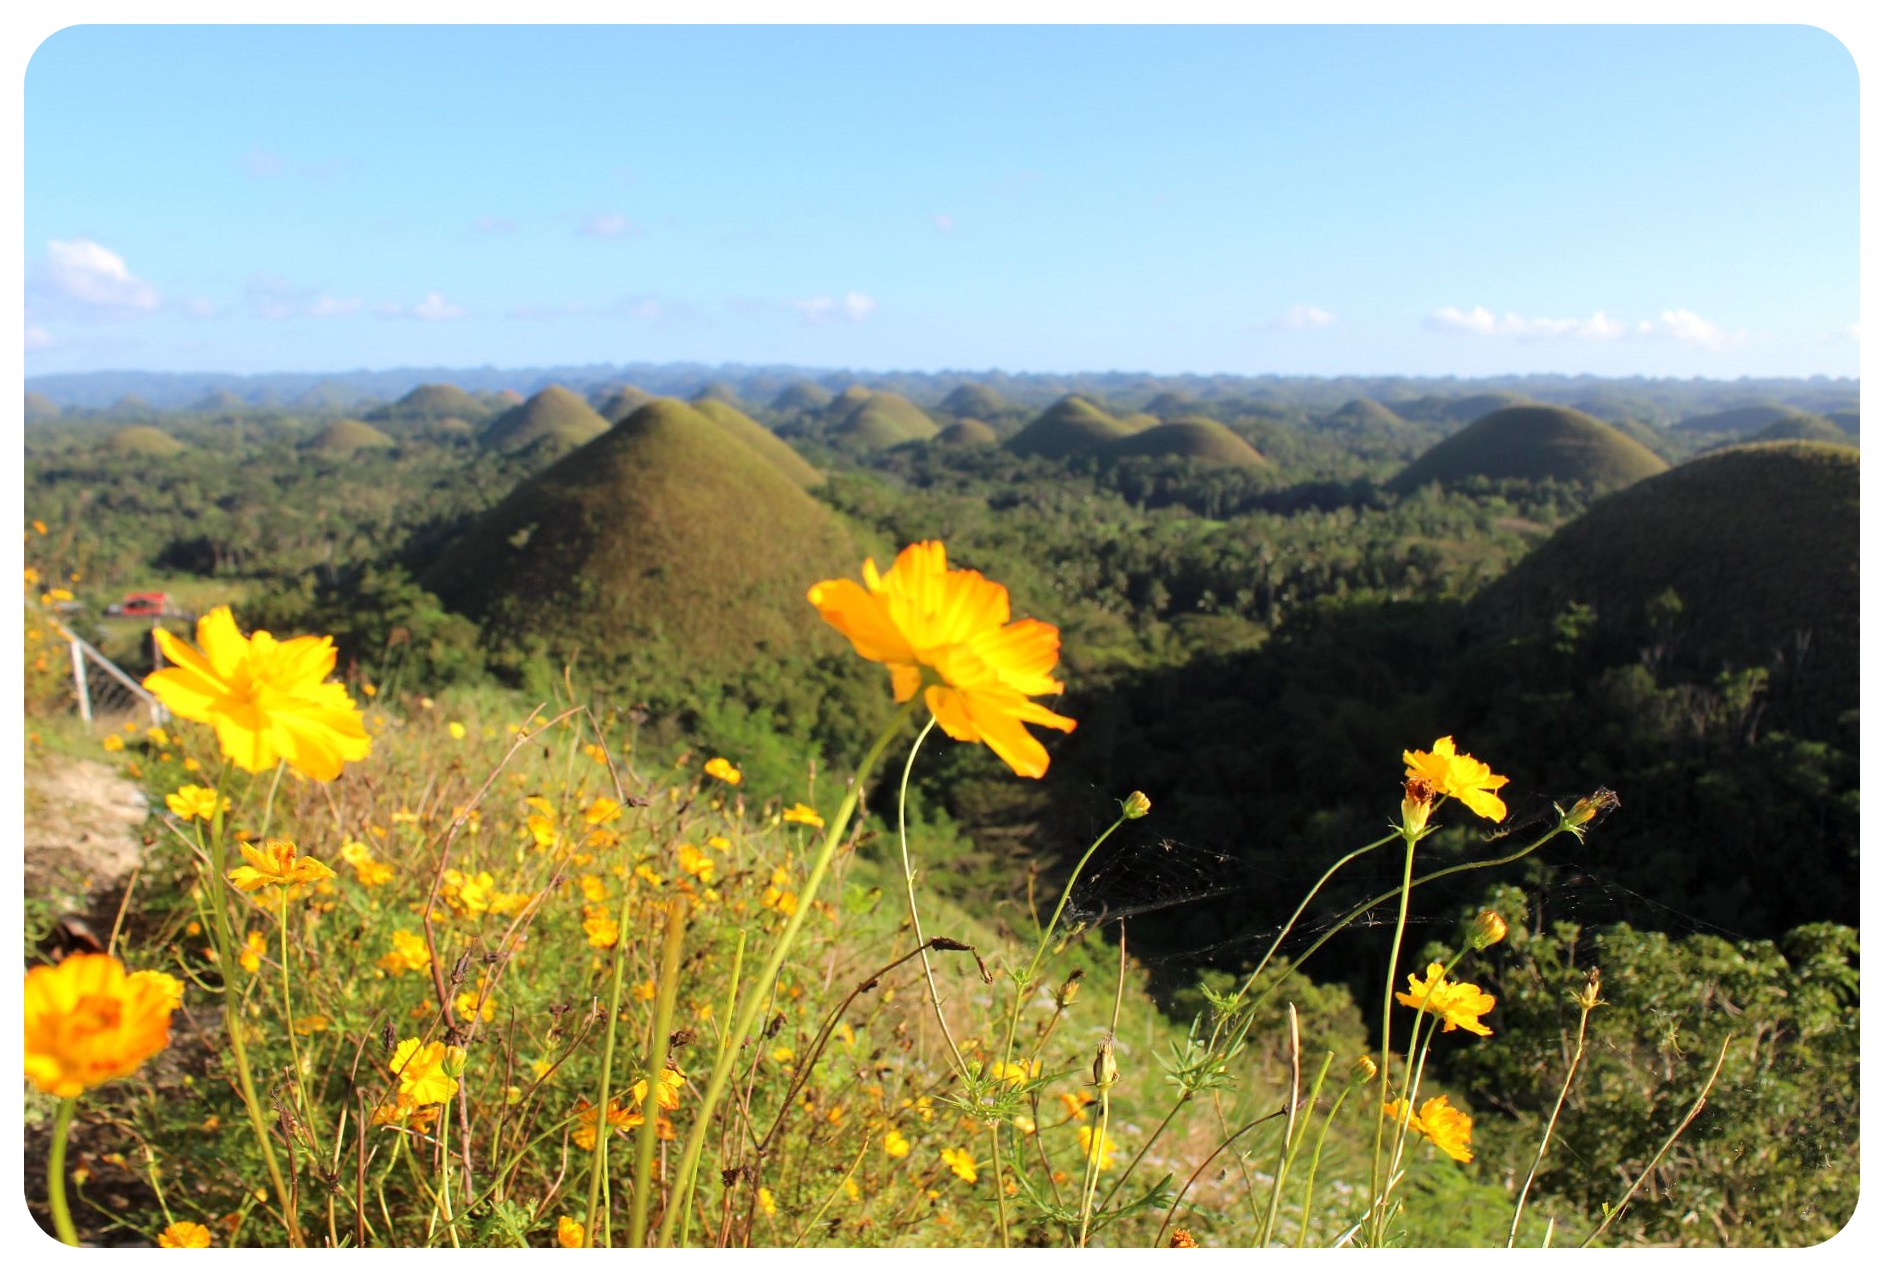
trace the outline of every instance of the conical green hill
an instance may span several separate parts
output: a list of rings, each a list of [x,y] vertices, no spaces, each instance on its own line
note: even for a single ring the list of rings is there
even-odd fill
[[[1266,466],[1267,462],[1259,452],[1221,423],[1206,418],[1194,417],[1155,426],[1138,433],[1118,439],[1106,446],[1106,454],[1113,456],[1162,456],[1185,457],[1203,462],[1252,468]]]
[[[1700,457],[1598,501],[1473,599],[1474,608],[1488,621],[1550,620],[1575,601],[1590,606],[1604,623],[1640,624],[1649,601],[1672,587],[1681,602],[1679,623],[1684,655],[1768,664],[1778,649],[1797,650],[1797,634],[1809,631],[1813,657],[1834,662],[1846,658],[1855,685],[1858,628],[1859,456],[1852,448],[1803,441],[1742,445]]]
[[[717,399],[704,399],[693,403],[694,409],[732,436],[753,449],[796,484],[808,488],[821,484],[824,478],[821,473],[774,433],[739,410]]]
[[[1146,404],[1145,411],[1164,420],[1195,416],[1200,409],[1195,394],[1184,390],[1169,390],[1158,393]]]
[[[910,401],[893,392],[865,390],[862,397],[853,396],[857,385],[832,402],[827,414],[831,421],[826,434],[833,442],[846,443],[869,450],[886,449],[906,442],[933,438],[939,430],[934,421]]]
[[[1006,443],[1007,448],[1016,455],[1062,458],[1075,454],[1096,451],[1134,431],[1129,426],[1102,411],[1083,398],[1069,394],[1060,399]]]
[[[1802,413],[1792,408],[1776,403],[1756,403],[1740,407],[1685,418],[1672,426],[1675,431],[1686,433],[1712,433],[1751,434],[1777,421]]]
[[[120,454],[151,457],[177,454],[185,449],[184,443],[167,433],[149,425],[134,425],[120,430],[111,437],[108,444],[112,450]]]
[[[814,382],[806,380],[797,380],[778,393],[772,403],[772,409],[779,412],[790,413],[822,410],[831,403],[833,396],[829,390]]]
[[[395,441],[382,431],[361,420],[344,419],[327,425],[305,445],[308,450],[331,455],[347,455],[363,449],[375,449],[393,447]]]
[[[1407,492],[1434,481],[1442,484],[1472,477],[1580,482],[1601,489],[1614,489],[1666,470],[1668,463],[1610,425],[1565,407],[1528,406],[1496,410],[1429,449],[1387,484],[1392,491]]]
[[[143,398],[135,394],[125,394],[118,398],[108,410],[108,414],[122,418],[148,417],[157,414],[156,408]]]
[[[369,412],[366,419],[375,422],[398,421],[424,421],[455,417],[463,419],[483,419],[491,413],[487,406],[459,387],[449,384],[421,384],[396,401]]]
[[[997,391],[986,385],[978,383],[965,383],[952,390],[939,405],[939,409],[946,414],[961,418],[985,419],[1009,409],[1009,404]]]
[[[26,392],[25,397],[25,419],[30,422],[53,418],[59,415],[61,409],[56,402],[43,394],[36,392]]]
[[[692,400],[692,405],[707,400],[716,400],[740,409],[744,406],[744,402],[734,387],[725,381],[713,381],[705,385],[697,392]]]
[[[596,410],[609,423],[617,423],[641,407],[654,400],[656,396],[632,385],[623,385],[614,388],[603,396]]]
[[[960,447],[998,444],[999,436],[991,426],[981,420],[973,418],[964,418],[941,430],[934,440],[945,446]]]
[[[1753,442],[1796,440],[1825,442],[1836,445],[1857,446],[1857,439],[1828,418],[1816,415],[1790,415],[1776,420],[1751,435],[1747,440]]]
[[[855,573],[862,556],[832,514],[750,448],[685,403],[660,398],[519,487],[442,555],[423,580],[449,606],[480,620],[497,640],[539,638],[557,659],[579,644],[586,663],[731,672],[762,654],[783,657],[831,652],[842,646],[804,598],[810,582]]]
[[[1378,402],[1367,398],[1357,398],[1349,401],[1326,418],[1328,424],[1341,430],[1374,434],[1402,431],[1406,428],[1406,421],[1392,410]]]
[[[482,437],[485,447],[509,451],[540,444],[566,448],[578,447],[608,431],[610,425],[578,395],[559,385],[551,385],[493,419]]]
[[[475,436],[477,429],[471,422],[459,417],[448,416],[431,423],[427,430],[431,436],[457,438]]]

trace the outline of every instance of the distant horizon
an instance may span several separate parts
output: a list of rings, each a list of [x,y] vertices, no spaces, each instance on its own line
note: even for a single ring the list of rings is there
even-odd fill
[[[1151,376],[1849,378],[1858,374],[1858,72],[1838,39],[1813,26],[88,26],[65,27],[38,46],[25,73],[25,368],[30,377],[139,368],[183,375],[372,374],[410,366],[649,364],[922,368],[1142,366]]]

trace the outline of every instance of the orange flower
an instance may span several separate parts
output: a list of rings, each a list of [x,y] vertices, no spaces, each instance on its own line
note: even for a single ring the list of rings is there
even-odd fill
[[[1384,1111],[1389,1119],[1407,1124],[1413,1131],[1430,1139],[1438,1148],[1457,1161],[1468,1164],[1473,1158],[1471,1146],[1472,1119],[1467,1112],[1451,1107],[1447,1096],[1442,1095],[1431,1098],[1423,1104],[1417,1114],[1412,1114],[1407,1100],[1397,1099],[1385,1104]]]
[[[783,822],[801,824],[814,828],[823,828],[825,824],[824,819],[815,810],[800,802],[794,804],[782,812]]]
[[[102,954],[74,954],[57,965],[31,967],[24,980],[25,1075],[41,1091],[62,1098],[78,1097],[90,1088],[134,1073],[146,1059],[168,1046],[173,991],[157,978],[128,975],[117,958]]]
[[[708,775],[732,785],[739,785],[743,776],[741,771],[725,758],[716,756],[710,759],[704,766],[704,770]]]
[[[193,784],[187,784],[164,796],[166,805],[172,813],[185,821],[197,819],[207,822],[212,820],[216,810],[217,798],[214,790]],[[230,801],[225,797],[222,801],[222,807],[225,812],[231,807]]]
[[[1493,821],[1503,821],[1507,812],[1505,804],[1494,792],[1506,785],[1509,779],[1492,773],[1488,765],[1456,750],[1453,737],[1447,736],[1437,739],[1431,752],[1403,751],[1407,777],[1423,779],[1438,794],[1457,798],[1476,814]]]
[[[281,758],[309,778],[328,782],[339,776],[344,763],[364,759],[372,747],[358,710],[342,685],[326,683],[337,656],[331,637],[304,636],[281,642],[261,629],[244,639],[228,607],[221,605],[199,619],[196,634],[200,650],[157,627],[153,637],[170,665],[147,676],[143,684],[177,717],[213,725],[225,757],[251,774],[268,770]]]
[[[584,1248],[586,1244],[586,1236],[583,1226],[570,1216],[559,1216],[557,1228],[558,1245],[562,1248]]]
[[[1474,984],[1446,980],[1441,963],[1431,962],[1424,978],[1408,973],[1409,992],[1395,994],[1396,1000],[1405,1006],[1435,1014],[1444,1020],[1443,1033],[1462,1028],[1481,1036],[1491,1036],[1493,1030],[1479,1022],[1479,1017],[1493,1009],[1497,1000]]]
[[[249,864],[236,867],[227,873],[230,882],[245,893],[271,887],[303,883],[314,883],[334,877],[334,872],[324,864],[312,858],[299,857],[296,845],[290,840],[269,840],[259,849],[246,842],[238,842],[238,848]]]
[[[161,1248],[207,1248],[212,1244],[210,1230],[203,1225],[194,1222],[182,1221],[170,1225],[159,1235],[157,1244]]]
[[[887,573],[880,575],[873,560],[865,560],[862,585],[845,578],[814,584],[807,595],[824,619],[848,638],[859,655],[889,667],[895,701],[907,702],[919,692],[942,729],[955,740],[985,743],[1020,776],[1039,778],[1049,766],[1045,747],[1024,728],[1030,722],[1070,733],[1076,722],[1030,700],[1035,696],[1060,693],[1065,686],[1049,674],[1059,657],[1059,629],[1032,618],[1011,622],[1008,589],[971,570],[950,570],[943,544],[931,540],[907,546]]]

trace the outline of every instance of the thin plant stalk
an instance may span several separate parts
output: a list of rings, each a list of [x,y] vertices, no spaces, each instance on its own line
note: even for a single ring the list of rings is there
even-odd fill
[[[604,1046],[595,1108],[596,1118],[596,1141],[591,1166],[584,1237],[584,1248],[594,1248],[603,1194],[608,1144],[614,1132],[608,1116],[616,1041],[619,1029],[627,940],[633,891],[624,884],[620,907],[614,949],[609,1011],[604,1034]]]
[[[648,1095],[643,1100],[644,1117],[636,1147],[629,1244],[636,1249],[645,1245],[650,1208],[653,1164],[658,1134],[660,1084],[666,1068],[673,1012],[678,989],[678,972],[690,902],[685,895],[671,898],[659,976],[648,1077]]]
[[[906,800],[908,783],[915,759],[924,741],[936,724],[933,714],[917,735],[910,749],[902,772],[898,795],[897,825],[907,903],[913,932],[919,950],[933,1013],[952,1057],[956,1073],[966,1079],[967,1065],[944,1015],[938,986],[920,920],[915,891],[915,871],[910,862],[906,823]],[[997,1199],[1001,1190],[997,1187]]]
[[[1100,1099],[1100,1117],[1097,1129],[1089,1142],[1085,1185],[1083,1189],[1078,1247],[1086,1248],[1095,1198],[1109,1132],[1110,1090],[1116,1081],[1116,1066],[1110,1062],[1121,1009],[1126,972],[1126,946],[1124,926],[1121,922],[1119,934],[1119,971],[1110,1026],[1096,1061],[1094,1076]]]
[[[1661,1160],[1704,1108],[1709,1094],[1718,1078],[1733,1037],[1730,1033],[1724,1040],[1719,1054],[1711,1072],[1695,1102],[1620,1200],[1610,1208],[1596,1228],[1580,1242],[1578,1248],[1586,1248],[1620,1216],[1642,1184],[1654,1171]]]
[[[867,751],[853,784],[827,828],[827,834],[803,886],[800,903],[779,934],[766,963],[733,1022],[702,1097],[701,1106],[682,1152],[678,1173],[678,1196],[663,1218],[658,1244],[669,1245],[679,1215],[690,1206],[694,1177],[715,1110],[726,1089],[736,1057],[748,1038],[796,937],[812,909],[812,903],[857,808],[869,776],[889,744],[924,700],[918,693],[909,699]]]
[[[1412,877],[1415,847],[1420,835],[1404,831],[1405,851],[1402,886],[1399,891],[1399,909],[1387,969],[1387,982],[1383,997],[1382,1013],[1380,1075],[1383,1093],[1390,1088],[1390,1034],[1394,988],[1408,912],[1413,881]],[[1384,1197],[1380,1184],[1381,1157],[1386,1124],[1384,1106],[1377,1117],[1370,1178],[1369,1210],[1376,1215],[1373,1244],[1378,1247],[1384,1226]]]
[[[723,1019],[730,1021],[736,1013],[741,987],[741,977],[747,933],[742,927],[736,942]],[[683,1200],[691,1195],[692,1175],[679,1177],[676,1182],[678,1194]],[[680,1242],[684,1247],[689,1233],[691,1210],[690,1206],[680,1217]],[[720,1051],[716,1053],[716,1065],[719,1054],[723,1053],[729,1042],[729,1032],[721,1031],[719,1038]],[[663,1235],[656,1244],[665,1242],[666,1219],[663,1215]]]
[[[1291,1099],[1268,1209],[1256,1245],[1265,1248],[1272,1238],[1282,1196],[1288,1176],[1307,1130],[1307,1120],[1303,1121],[1298,1132],[1298,1113],[1303,1106],[1301,1099],[1301,1066],[1299,1017],[1294,1005],[1289,1006],[1289,1025],[1291,1054]],[[1310,1117],[1334,1055],[1327,1053],[1312,1087],[1307,1104]]]
[[[316,1159],[321,1156],[312,1098],[308,1094],[304,1087],[304,1074],[292,1010],[288,964],[289,890],[286,885],[276,889],[281,893],[280,934],[280,979],[284,1014],[283,1019],[290,1047],[293,1077],[293,1087],[298,1096]]]
[[[1507,1249],[1513,1248],[1528,1195],[1549,1145],[1556,1124],[1584,1053],[1588,1018],[1598,1002],[1593,994],[1579,998],[1580,1018],[1573,1054],[1562,1086],[1539,1143],[1535,1156],[1516,1202],[1507,1241]]]
[[[1329,1130],[1347,1097],[1357,1086],[1351,1082],[1336,1099],[1316,1138],[1315,1148],[1310,1160],[1302,1204],[1302,1219],[1296,1244],[1297,1249],[1305,1247],[1316,1177]]]
[[[80,1246],[67,1201],[65,1187],[65,1157],[70,1128],[76,1111],[77,1097],[62,1098],[56,1113],[48,1162],[48,1198],[56,1233],[60,1241],[69,1246]]]

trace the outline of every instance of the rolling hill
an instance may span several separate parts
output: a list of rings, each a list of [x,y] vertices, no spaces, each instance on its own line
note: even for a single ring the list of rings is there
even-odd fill
[[[1068,394],[1058,400],[1005,444],[1016,455],[1055,458],[1100,451],[1112,443],[1131,435],[1134,430],[1124,422],[1104,412],[1083,397]]]
[[[574,449],[609,431],[609,424],[578,395],[558,385],[552,385],[494,418],[483,432],[483,444],[488,448],[509,451],[541,446],[551,449]]]
[[[1266,467],[1268,462],[1254,447],[1219,422],[1201,417],[1192,417],[1154,426],[1111,442],[1104,448],[1107,455],[1116,457],[1139,456],[1164,456],[1190,458],[1200,462],[1250,468]]]
[[[1668,469],[1665,461],[1609,424],[1564,407],[1524,406],[1499,408],[1429,449],[1389,482],[1387,488],[1404,494],[1434,481],[1443,484],[1473,477],[1577,482],[1603,490],[1619,488]]]

